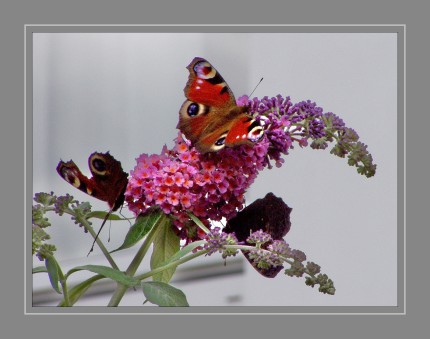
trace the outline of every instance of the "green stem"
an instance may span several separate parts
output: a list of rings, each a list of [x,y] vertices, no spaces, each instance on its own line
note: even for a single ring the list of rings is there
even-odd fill
[[[91,234],[94,239],[97,238],[96,242],[100,248],[102,252],[112,267],[113,268],[119,270],[119,268],[116,264],[109,252],[106,248],[103,243],[100,239],[101,238],[97,237],[96,233],[92,227],[89,223],[87,219],[81,217],[75,214],[74,211],[69,208],[68,208],[64,210],[64,213],[68,214],[75,217],[78,222],[83,225],[86,230]],[[51,207],[47,207],[45,211],[55,211],[55,208]]]
[[[102,252],[112,267],[113,268],[119,270],[119,268],[116,264],[109,252],[100,239],[90,224],[89,224],[87,219],[78,217],[76,216],[78,222],[82,224],[85,228],[92,236],[96,241]]]
[[[138,252],[136,254],[126,271],[126,274],[132,276],[134,275],[152,243],[154,238],[160,227],[164,222],[168,221],[168,217],[164,214],[160,214],[160,218],[156,221],[150,232],[146,238]]]
[[[98,280],[106,278],[105,276],[101,275],[95,275],[88,279],[83,281],[80,283],[71,288],[68,292],[68,297],[64,296],[63,300],[56,306],[60,306],[58,307],[72,306],[78,301],[80,297],[84,295],[85,291],[89,288],[89,286]],[[86,288],[82,289],[82,285],[87,285]]]
[[[60,270],[60,285],[61,283],[64,299],[64,306],[69,307],[71,306],[69,297],[69,293],[67,285],[67,281],[64,275],[63,275]]]
[[[143,280],[163,271],[172,268],[189,261],[202,255],[208,253],[208,250],[203,250],[198,252],[197,252],[190,255],[186,257],[184,257],[180,259],[169,263],[163,266],[161,266],[149,272],[139,275],[135,276],[135,278],[139,280]]]
[[[145,239],[141,247],[135,256],[127,269],[125,273],[130,276],[134,276],[141,262],[146,254],[152,243],[155,236],[158,231],[159,227],[162,223],[169,221],[168,217],[164,214],[160,212],[160,217],[154,224],[151,230]],[[109,307],[118,306],[128,287],[124,285],[118,283],[117,287],[108,304]]]

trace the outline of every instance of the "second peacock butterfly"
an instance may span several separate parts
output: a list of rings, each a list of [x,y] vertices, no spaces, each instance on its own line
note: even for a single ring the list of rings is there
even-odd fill
[[[88,159],[88,165],[92,175],[92,178],[85,177],[80,170],[72,160],[66,162],[60,161],[57,166],[56,170],[61,177],[70,184],[83,192],[100,200],[107,202],[110,209],[104,219],[91,248],[90,252],[93,250],[94,244],[99,234],[110,214],[118,209],[124,202],[125,197],[124,195],[128,181],[128,174],[124,172],[120,162],[108,153],[93,152]]]

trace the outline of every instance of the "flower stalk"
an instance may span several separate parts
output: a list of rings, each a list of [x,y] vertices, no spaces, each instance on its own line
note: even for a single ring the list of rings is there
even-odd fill
[[[131,262],[125,273],[129,276],[133,277],[141,263],[152,243],[155,236],[158,231],[159,227],[164,223],[169,222],[168,217],[164,214],[160,212],[160,217],[155,223],[148,235],[146,237],[140,248]],[[118,283],[117,287],[108,304],[108,306],[118,306],[128,287],[122,284]]]

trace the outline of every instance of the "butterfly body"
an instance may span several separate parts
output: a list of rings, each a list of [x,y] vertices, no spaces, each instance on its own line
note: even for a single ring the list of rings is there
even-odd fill
[[[184,89],[184,92],[187,99],[181,107],[179,114],[179,122],[177,126],[182,132],[186,138],[190,140],[200,153],[204,153],[217,151],[225,147],[233,147],[242,144],[253,144],[261,139],[263,135],[263,129],[261,125],[248,114],[248,107],[237,106],[235,98],[232,92],[222,77],[210,63],[203,58],[195,57],[187,68],[190,73],[188,81]]]

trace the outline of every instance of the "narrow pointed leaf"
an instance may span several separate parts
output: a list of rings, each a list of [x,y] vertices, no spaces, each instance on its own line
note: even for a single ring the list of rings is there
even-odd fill
[[[185,307],[189,306],[185,294],[180,290],[168,284],[161,282],[156,282],[143,282],[142,285],[143,292],[148,301],[152,303],[160,306],[169,307]]]
[[[196,217],[196,216],[191,213],[188,213],[189,217],[193,220],[195,224],[203,230],[206,234],[210,232],[207,227],[203,224],[201,220]]]
[[[153,252],[151,258],[151,269],[157,268],[161,266],[172,256],[179,251],[180,245],[180,240],[173,230],[172,223],[170,219],[166,219],[166,221],[158,226],[159,229],[155,235],[153,243]],[[168,283],[173,275],[177,267],[173,267],[173,268],[165,270],[153,276],[153,280]]]
[[[86,217],[87,219],[92,218],[104,219],[109,212],[101,211],[93,211],[89,213],[88,213]],[[122,220],[124,219],[115,214],[110,214],[107,220]]]
[[[163,266],[167,264],[180,259],[186,255],[191,252],[196,248],[200,246],[203,246],[206,242],[205,240],[201,240],[199,241],[195,241],[182,248],[182,249],[177,252],[172,256],[165,262],[160,266]]]
[[[71,306],[75,304],[79,299],[89,288],[94,282],[104,278],[106,278],[102,275],[96,275],[80,283],[69,290],[69,305],[66,306],[70,306]],[[63,299],[58,306],[63,307],[67,305]]]
[[[51,285],[56,292],[60,294],[62,293],[59,285],[60,275],[61,274],[62,275],[61,271],[57,262],[54,257],[50,257],[45,259],[45,263]]]
[[[129,287],[132,287],[140,284],[140,281],[132,277],[131,277],[120,271],[107,266],[93,265],[86,265],[84,266],[79,266],[72,269],[68,272],[68,275],[81,270],[85,270],[93,272],[116,281],[120,283]]]
[[[48,271],[46,267],[44,266],[39,266],[34,268],[33,267],[32,272],[33,274],[38,273],[47,273]]]
[[[160,210],[155,210],[151,212],[144,215],[140,215],[136,218],[136,222],[130,228],[126,236],[122,245],[118,248],[110,252],[112,253],[124,249],[131,247],[145,237],[152,228],[159,220],[163,215]]]

